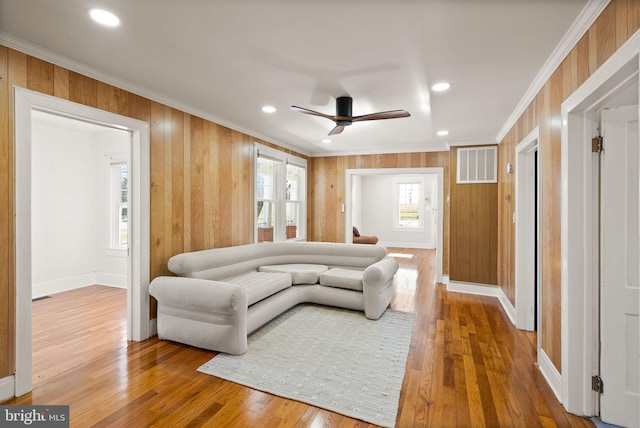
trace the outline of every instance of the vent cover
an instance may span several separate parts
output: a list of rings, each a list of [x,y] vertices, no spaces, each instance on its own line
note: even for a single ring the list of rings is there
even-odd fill
[[[457,184],[487,183],[497,183],[497,146],[485,146],[473,148],[459,148],[457,151]]]

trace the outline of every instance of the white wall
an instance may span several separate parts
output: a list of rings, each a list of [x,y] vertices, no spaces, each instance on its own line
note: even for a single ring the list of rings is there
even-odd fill
[[[127,251],[122,249],[110,249],[111,220],[110,211],[110,166],[111,162],[129,161],[130,135],[126,132],[115,130],[95,134],[95,158],[96,208],[96,232],[95,241],[96,263],[96,283],[127,288]]]
[[[75,131],[44,123],[34,122],[32,129],[32,277],[34,298],[57,292],[99,283],[105,285],[126,286],[126,252],[124,259],[109,254],[104,240],[98,239],[108,233],[109,222],[104,220],[104,199],[110,195],[98,180],[101,168],[96,160],[106,143],[94,134],[84,131]],[[122,147],[122,134],[128,138],[128,133],[113,130],[108,133],[121,135],[116,147]]]
[[[424,227],[423,231],[398,230],[393,229],[394,219],[394,179],[407,176],[382,175],[376,176],[361,176],[361,194],[359,212],[361,217],[360,224],[356,224],[356,218],[354,217],[353,223],[359,230],[362,235],[378,235],[380,245],[411,248],[435,248],[437,224],[437,216],[433,208],[437,209],[437,194],[433,193],[435,188],[437,192],[437,175],[433,174],[422,175],[424,182],[424,192],[423,199],[427,196],[427,192],[431,193],[431,204],[426,205],[423,214]]]
[[[43,124],[33,124],[32,131],[32,275],[34,287],[33,297],[41,296],[40,289],[55,289],[61,280],[65,280],[74,287],[90,278],[94,271],[96,264],[93,239],[94,233],[93,140],[90,134],[70,131]]]

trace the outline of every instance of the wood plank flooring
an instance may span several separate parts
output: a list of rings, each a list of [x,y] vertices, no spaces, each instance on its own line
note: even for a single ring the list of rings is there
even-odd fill
[[[33,315],[32,319],[33,325],[33,384],[36,385],[86,363],[88,357],[102,355],[127,346],[126,289],[98,286],[92,286],[53,295],[53,297],[34,301],[32,305]]]
[[[195,427],[368,427],[372,425],[318,408],[257,391],[197,372],[198,367],[213,357],[215,353],[153,338],[142,343],[126,342],[126,294],[123,290],[95,286],[71,292],[57,294],[48,299],[34,302],[34,392],[2,404],[69,404],[72,427],[172,427],[176,426]],[[495,298],[447,292],[444,286],[434,282],[434,251],[390,248],[401,266],[396,278],[391,309],[416,312],[417,316],[401,397],[396,427],[594,427],[589,420],[565,413],[535,366],[536,335],[514,329]]]

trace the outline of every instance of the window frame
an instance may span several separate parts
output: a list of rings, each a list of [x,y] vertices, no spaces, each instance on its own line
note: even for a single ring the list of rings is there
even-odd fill
[[[254,149],[254,227],[254,242],[258,243],[258,201],[267,199],[258,197],[258,159],[262,158],[274,162],[274,194],[273,202],[275,206],[275,214],[273,230],[273,241],[306,241],[307,237],[307,191],[308,171],[307,160],[255,142]],[[300,181],[299,200],[287,201],[286,194],[287,165],[297,166],[305,172]],[[297,224],[297,237],[286,239],[286,213],[287,203],[299,203],[300,211],[299,215],[301,224]]]
[[[306,167],[287,161],[284,168],[285,180],[285,184],[284,188],[285,192],[284,205],[285,209],[284,213],[285,219],[285,240],[302,240],[307,237],[301,236],[301,231],[307,230],[302,223],[306,223],[306,210],[302,210],[306,205],[306,195],[307,171]],[[298,173],[297,188],[295,192],[290,192],[288,176],[290,167],[303,171]],[[292,223],[287,218],[291,217],[291,209],[296,206],[295,213],[298,220],[297,223]],[[290,197],[290,193],[295,193],[298,197],[294,199]],[[293,236],[288,236],[293,233]],[[291,229],[294,225],[295,227]]]
[[[424,220],[425,208],[425,192],[424,177],[395,177],[393,180],[393,202],[392,206],[393,212],[393,220],[392,231],[421,232],[425,230]],[[406,226],[400,224],[400,184],[418,184],[418,226]]]
[[[128,159],[124,157],[112,157],[109,162],[109,199],[108,203],[109,209],[109,249],[116,250],[126,251],[129,246],[128,234],[130,229],[128,220],[129,216],[130,184],[130,167]],[[121,230],[120,223],[120,214],[123,207],[127,210],[127,243],[123,244],[120,243],[120,234]],[[121,202],[121,168],[123,165],[127,167],[127,203]]]

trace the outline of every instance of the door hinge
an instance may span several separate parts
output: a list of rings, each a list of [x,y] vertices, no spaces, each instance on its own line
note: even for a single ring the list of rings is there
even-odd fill
[[[597,375],[593,376],[592,377],[592,390],[593,390],[602,394],[604,393],[604,386],[603,381],[601,377]]]
[[[601,153],[603,150],[603,137],[601,136],[597,136],[592,139],[592,152],[595,153]]]

